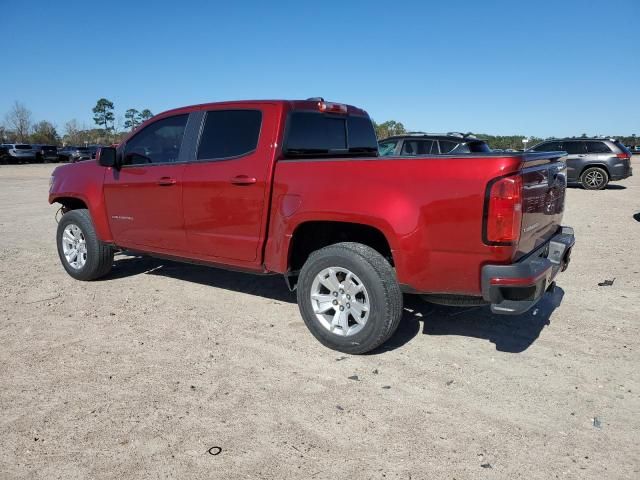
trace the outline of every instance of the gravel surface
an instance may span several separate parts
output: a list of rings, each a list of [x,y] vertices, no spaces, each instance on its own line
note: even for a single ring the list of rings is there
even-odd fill
[[[569,188],[565,224],[575,227],[577,242],[569,270],[558,278],[558,289],[527,314],[519,317],[492,316],[486,308],[457,309],[433,306],[407,295],[401,328],[385,347],[367,356],[347,356],[324,348],[309,334],[281,277],[260,277],[145,258],[118,256],[112,274],[101,282],[81,283],[68,276],[60,265],[55,246],[55,208],[46,202],[50,165],[0,166],[0,458],[0,478],[137,478],[466,479],[595,479],[640,478],[640,355],[640,157],[633,159],[636,175],[601,192]]]

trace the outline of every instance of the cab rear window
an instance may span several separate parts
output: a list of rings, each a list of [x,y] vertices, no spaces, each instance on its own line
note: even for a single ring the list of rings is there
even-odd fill
[[[335,155],[377,155],[378,147],[376,136],[372,123],[367,116],[348,116],[309,112],[294,112],[289,115],[284,148],[284,154],[288,157],[299,157]]]

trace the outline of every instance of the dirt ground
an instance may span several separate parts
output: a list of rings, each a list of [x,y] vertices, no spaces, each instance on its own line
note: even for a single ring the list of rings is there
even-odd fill
[[[434,479],[595,479],[640,478],[640,157],[633,159],[636,176],[597,192],[569,188],[565,224],[575,227],[577,240],[570,269],[559,277],[555,295],[547,295],[536,309],[520,317],[492,316],[487,308],[459,309],[432,306],[406,296],[405,316],[398,332],[384,348],[365,356],[347,356],[324,348],[309,334],[281,277],[259,277],[145,258],[119,257],[110,277],[93,283],[76,282],[63,271],[56,254],[54,208],[46,203],[50,165],[0,166],[0,385],[0,478],[86,479],[97,478]],[[600,281],[616,279],[612,286],[599,286]]]

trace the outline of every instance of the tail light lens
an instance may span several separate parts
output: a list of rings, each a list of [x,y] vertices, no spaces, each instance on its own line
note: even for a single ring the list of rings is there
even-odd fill
[[[619,153],[615,155],[617,156],[615,157],[622,159],[629,159],[630,157],[631,156],[625,153]]]
[[[519,241],[522,218],[522,177],[518,175],[501,178],[495,181],[488,188],[485,212],[484,239],[486,243],[496,245],[511,245]]]

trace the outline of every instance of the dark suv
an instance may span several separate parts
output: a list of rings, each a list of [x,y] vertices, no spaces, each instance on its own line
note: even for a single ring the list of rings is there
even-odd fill
[[[404,156],[427,155],[453,155],[469,153],[490,153],[491,151],[487,143],[470,134],[465,134],[454,132],[443,134],[432,134],[421,132],[410,132],[406,134],[389,137],[379,142],[379,156]]]
[[[58,162],[58,156],[57,147],[54,145],[48,145],[36,144],[32,145],[35,152],[36,157],[36,161],[41,163]]]
[[[67,146],[57,151],[59,160],[68,162],[73,163],[83,160],[87,160],[92,158],[92,154],[90,149],[86,147],[71,146]]]
[[[545,141],[529,149],[537,152],[566,151],[567,177],[568,182],[579,182],[585,189],[594,190],[604,189],[609,181],[622,180],[632,175],[632,169],[630,165],[631,152],[619,141],[611,138],[569,138],[565,139],[556,139]]]

